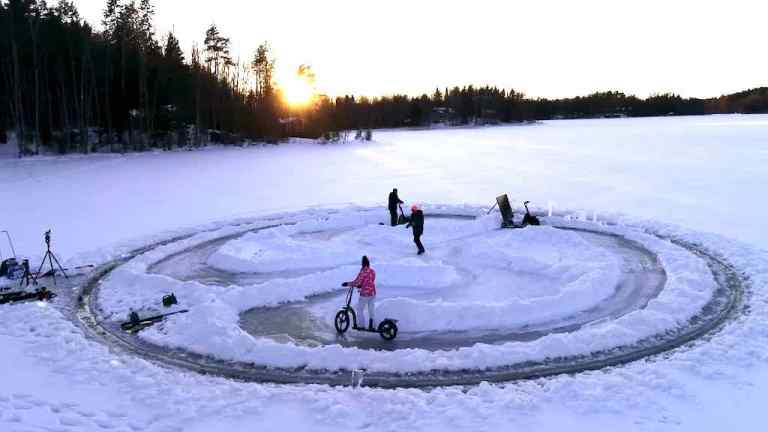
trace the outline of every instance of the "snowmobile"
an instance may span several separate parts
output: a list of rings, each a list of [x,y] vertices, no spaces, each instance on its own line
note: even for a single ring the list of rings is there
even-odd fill
[[[137,312],[131,311],[128,316],[128,321],[124,322],[120,324],[122,330],[132,333],[136,333],[161,321],[169,316],[188,312],[188,309],[184,309],[178,311],[152,316],[145,318],[140,318]]]
[[[540,225],[540,222],[537,216],[532,215],[529,210],[528,205],[531,201],[524,201],[524,206],[526,210],[522,223],[523,226],[531,225],[535,225],[536,226]]]
[[[15,303],[25,301],[31,301],[35,300],[40,301],[50,301],[58,295],[50,291],[45,286],[32,291],[17,291],[0,294],[0,304]]]
[[[8,244],[13,255],[5,259],[3,256],[1,248],[0,250],[0,277],[4,277],[11,280],[18,280],[24,275],[24,269],[18,259],[9,232],[4,230],[5,231],[0,231],[5,234]]]
[[[12,257],[5,259],[0,262],[0,277],[4,277],[11,280],[17,280],[23,277],[25,271],[22,263],[18,262],[16,257]]]
[[[386,318],[379,323],[377,329],[370,329],[364,326],[359,326],[357,322],[357,318],[355,310],[351,305],[354,287],[350,285],[346,297],[346,305],[341,308],[336,314],[334,322],[334,326],[338,333],[343,334],[349,329],[351,323],[354,330],[373,333],[377,333],[385,340],[389,341],[395,339],[398,333],[397,320]]]

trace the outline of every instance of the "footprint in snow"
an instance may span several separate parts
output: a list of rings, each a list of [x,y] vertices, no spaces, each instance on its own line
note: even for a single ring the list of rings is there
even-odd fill
[[[59,422],[64,426],[80,426],[85,424],[85,422],[80,418],[72,416],[66,415],[59,417]]]
[[[112,422],[113,421],[101,419],[97,419],[93,421],[99,428],[104,429],[113,429],[117,427],[117,425]]]
[[[23,401],[13,401],[10,406],[14,409],[19,410],[29,410],[36,407],[35,406],[32,402],[21,400]]]
[[[75,413],[83,417],[88,418],[92,418],[97,416],[97,413],[92,411],[86,410],[74,410]]]

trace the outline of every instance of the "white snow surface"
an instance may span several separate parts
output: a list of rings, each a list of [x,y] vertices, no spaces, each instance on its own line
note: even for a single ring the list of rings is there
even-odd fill
[[[294,225],[260,231],[226,243],[209,260],[209,264],[234,272],[272,272],[297,268],[323,268],[357,263],[361,254],[369,255],[376,271],[380,295],[377,299],[380,316],[397,317],[405,331],[435,331],[446,329],[497,328],[548,320],[586,309],[610,295],[618,283],[619,273],[617,260],[586,242],[577,234],[546,227],[517,232],[499,230],[500,219],[496,213],[471,222],[450,220],[430,220],[427,235],[430,247],[429,256],[415,258],[409,231],[378,224],[384,218],[375,212],[346,212],[323,220],[321,224],[314,219]],[[314,280],[299,278],[292,283],[297,289],[304,283],[313,283],[318,292],[336,289],[338,280]],[[323,310],[329,320],[336,310]],[[351,279],[355,272],[345,269],[347,278]],[[323,238],[325,232],[336,233],[329,238]],[[260,286],[248,288],[261,291]]]
[[[749,281],[748,312],[714,335],[656,358],[606,370],[525,382],[429,390],[388,390],[248,384],[171,370],[109,350],[88,338],[49,304],[0,305],[0,430],[13,432],[47,430],[82,431],[336,430],[342,428],[380,430],[449,430],[690,431],[763,430],[763,406],[768,387],[768,231],[764,230],[768,207],[761,195],[768,180],[768,116],[736,116],[557,121],[531,126],[455,130],[378,132],[374,143],[329,146],[295,145],[274,147],[128,155],[0,160],[0,228],[12,231],[18,252],[37,261],[43,252],[42,231],[54,228],[54,249],[68,265],[103,262],[148,243],[205,228],[217,229],[234,220],[317,207],[339,208],[349,203],[380,204],[391,187],[399,186],[402,197],[411,201],[486,204],[500,192],[510,192],[513,199],[531,199],[543,209],[550,200],[558,207],[581,208],[588,215],[597,210],[599,220],[613,220],[636,228],[687,239],[730,261]]]
[[[110,317],[124,319],[129,309],[157,303],[162,294],[173,291],[183,300],[177,308],[189,308],[191,312],[169,318],[165,323],[142,332],[139,336],[158,344],[184,348],[222,358],[289,368],[337,369],[364,368],[370,371],[401,372],[426,371],[433,369],[481,369],[562,356],[585,354],[635,342],[681,325],[702,309],[716,287],[705,263],[687,251],[668,242],[625,227],[594,227],[634,240],[658,255],[667,272],[668,280],[664,290],[644,308],[613,321],[596,323],[573,333],[550,335],[528,343],[480,344],[464,348],[434,352],[422,349],[387,351],[363,350],[335,345],[310,347],[253,337],[238,327],[239,313],[249,309],[305,299],[309,295],[338,290],[338,283],[355,274],[359,266],[345,265],[293,278],[278,278],[253,286],[215,286],[177,281],[166,276],[146,273],[147,267],[165,256],[207,240],[218,233],[209,232],[140,256],[113,272],[101,287],[100,306]],[[378,317],[396,317],[401,332],[479,329],[499,329],[551,320],[588,309],[613,293],[619,278],[618,264],[610,254],[585,242],[579,234],[544,226],[518,230],[499,230],[500,218],[495,214],[472,222],[430,221],[427,226],[442,245],[426,258],[395,258],[394,262],[371,263],[378,271]],[[361,250],[375,249],[374,257],[396,257],[407,247],[408,232],[386,226],[366,224],[366,216],[375,212],[345,211],[330,219],[315,215],[295,225],[268,229],[228,242],[217,252],[260,248],[262,239],[277,250],[289,250],[297,245],[287,234],[300,235],[320,229],[337,230],[336,221],[343,220],[347,228],[359,227],[322,242],[340,242],[329,250],[347,249],[347,254],[357,257]],[[454,268],[445,264],[451,255],[459,255],[457,261],[478,274],[463,284]],[[488,281],[481,276],[498,267],[504,270],[490,274],[495,286],[488,290]],[[332,320],[335,309],[320,309],[321,319]],[[313,240],[303,240],[313,247],[298,247],[299,251],[322,250]],[[290,258],[286,263],[273,261],[274,269],[289,269]],[[518,280],[532,284],[521,292],[515,290]],[[219,235],[229,235],[233,228],[224,228]],[[316,256],[300,253],[303,260]],[[257,263],[264,255],[256,254]],[[530,276],[516,279],[512,275]]]

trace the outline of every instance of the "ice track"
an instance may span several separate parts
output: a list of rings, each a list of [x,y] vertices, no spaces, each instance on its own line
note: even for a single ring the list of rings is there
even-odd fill
[[[543,361],[518,363],[489,369],[397,373],[371,372],[365,374],[364,385],[382,387],[429,387],[451,385],[469,385],[487,381],[499,382],[528,379],[600,369],[648,358],[694,343],[727,323],[729,319],[741,313],[747,281],[726,261],[698,245],[672,238],[672,242],[705,260],[717,284],[715,293],[703,309],[684,326],[642,340],[636,344],[620,346],[586,355],[549,358]],[[665,287],[666,275],[655,255],[636,243],[594,227],[559,226],[563,229],[577,229],[592,241],[619,250],[625,263],[623,280],[614,296],[592,309],[558,321],[504,332],[453,332],[406,335],[387,347],[375,338],[366,338],[338,340],[324,328],[286,327],[282,331],[296,340],[309,340],[321,344],[335,343],[369,349],[398,349],[416,347],[427,349],[446,349],[464,346],[477,342],[491,343],[532,340],[549,333],[568,333],[597,320],[612,319],[643,307]],[[112,271],[133,258],[156,248],[183,240],[192,235],[184,235],[135,250],[96,269],[84,283],[78,295],[70,300],[70,306],[63,305],[73,320],[85,330],[86,334],[116,350],[174,368],[246,381],[285,383],[311,383],[337,385],[350,385],[350,370],[325,370],[305,368],[279,368],[250,363],[224,360],[181,349],[173,349],[153,344],[136,336],[122,332],[114,322],[103,320],[96,307],[101,282]],[[242,235],[251,228],[205,242],[167,257],[150,267],[153,272],[162,272],[179,266],[163,265],[174,261],[191,263],[186,274],[173,276],[220,282],[232,276],[203,268],[201,258],[225,241]],[[294,314],[304,306],[300,304],[288,304],[272,308],[256,308],[241,314],[241,326],[252,334],[263,335],[275,333],[274,322],[280,322],[280,314]],[[309,302],[338,297],[338,292],[310,297]],[[467,217],[463,215],[443,215],[443,217]]]

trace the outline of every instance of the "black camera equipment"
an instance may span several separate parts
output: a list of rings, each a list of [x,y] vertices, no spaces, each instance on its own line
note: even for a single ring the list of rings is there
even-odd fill
[[[50,273],[53,279],[54,285],[56,284],[56,280],[55,276],[56,270],[54,266],[54,261],[59,269],[65,277],[67,279],[69,279],[64,269],[55,255],[51,250],[51,231],[49,228],[44,234],[44,238],[46,245],[46,252],[37,271],[34,276],[32,282],[36,286],[38,277],[42,274],[42,269],[47,259],[50,266]]]
[[[29,260],[27,259],[23,259],[21,265],[23,269],[23,274],[21,278],[19,283],[19,287],[20,287],[26,283],[26,286],[29,286],[31,278],[32,280],[33,278],[31,272],[30,273]]]

